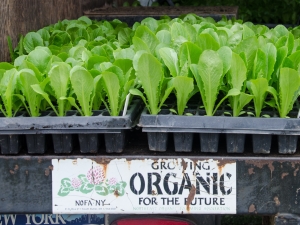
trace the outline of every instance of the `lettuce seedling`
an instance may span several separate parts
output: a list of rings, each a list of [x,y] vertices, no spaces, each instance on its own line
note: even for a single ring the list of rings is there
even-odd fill
[[[98,83],[100,79],[100,75],[93,78],[89,71],[88,71],[84,68],[80,66],[76,66],[70,70],[70,78],[71,82],[72,90],[75,94],[76,95],[76,100],[74,98],[72,97],[61,97],[60,99],[62,100],[67,99],[73,107],[75,107],[79,112],[82,116],[91,116],[92,112],[93,100],[95,96],[95,91]],[[79,103],[80,107],[77,105],[76,101],[80,102]]]
[[[70,81],[70,72],[71,68],[69,64],[62,62],[60,62],[58,63],[53,64],[51,69],[49,72],[49,78],[50,82],[49,83],[54,92],[55,96],[54,96],[57,101],[58,108],[58,112],[56,109],[53,105],[48,95],[39,84],[32,85],[32,87],[36,93],[42,95],[57,115],[58,116],[64,116],[69,108],[70,107],[66,107],[67,103],[64,99],[61,99],[61,97],[66,97],[69,89]]]
[[[178,115],[183,115],[185,109],[188,101],[196,92],[198,92],[197,88],[195,88],[194,83],[194,79],[189,77],[181,76],[174,77],[172,82],[176,92],[175,92],[177,100],[177,107]]]
[[[252,74],[252,79],[257,79],[255,78],[263,77],[267,79],[268,81],[271,80],[272,73],[273,73],[277,55],[277,50],[275,46],[271,43],[267,43],[267,44],[262,47],[263,48],[258,48],[256,54],[254,61],[253,69]]]
[[[120,112],[123,108],[125,101],[130,89],[134,86],[135,78],[132,74],[132,61],[127,59],[119,59],[115,61],[115,65],[108,65],[108,68],[102,71],[101,78],[101,83],[107,96],[107,100],[109,104],[109,107],[104,99],[103,102],[108,110],[111,116],[118,116]]]
[[[17,70],[13,68],[14,69],[7,70],[3,75],[0,82],[0,92],[2,103],[1,105],[0,103],[0,109],[2,113],[3,113],[5,117],[12,117],[16,114],[22,103],[17,101],[16,102],[14,96],[17,86],[17,82],[18,72]]]
[[[228,72],[227,76],[227,80],[229,85],[231,89],[234,89],[240,91],[240,94],[233,96],[229,96],[229,99],[230,105],[233,111],[233,116],[236,117],[240,115],[241,111],[245,105],[246,105],[252,100],[253,96],[242,92],[243,86],[246,80],[247,69],[243,60],[239,55],[233,52],[232,55],[231,66]]]
[[[173,87],[169,81],[168,86],[163,84],[168,82],[164,76],[162,65],[152,54],[148,53],[142,53],[140,54],[136,53],[141,57],[133,59],[138,61],[133,63],[136,65],[136,73],[137,77],[141,83],[146,96],[146,98],[140,90],[136,89],[130,89],[130,93],[134,95],[140,96],[144,102],[150,114],[157,115],[159,112],[163,104],[173,89]]]
[[[52,53],[49,49],[48,47],[42,47],[38,46],[28,54],[26,61],[30,62],[31,63],[39,70],[41,74],[46,74],[49,70],[51,63]]]
[[[44,88],[49,81],[50,80],[46,79],[40,83],[36,76],[36,75],[33,70],[29,69],[23,69],[19,71],[19,84],[18,86],[21,91],[23,95],[19,94],[15,94],[22,102],[28,113],[31,117],[38,117],[40,114],[40,112],[42,97],[40,94],[36,93],[32,87],[32,85],[40,85],[44,90]]]
[[[278,111],[281,118],[285,118],[287,115],[292,109],[295,101],[299,95],[300,79],[299,73],[294,69],[289,68],[285,67],[280,69],[279,80],[279,86],[277,91],[274,87],[269,87],[268,91],[271,93],[274,98],[274,102],[269,102],[269,105],[276,107]]]
[[[268,84],[268,80],[265,78],[258,78],[256,79],[247,81],[247,87],[250,92],[253,96],[254,106],[255,111],[255,115],[256,117],[260,117],[263,106],[265,102],[266,97],[268,93],[268,88],[269,88]]]
[[[214,107],[217,99],[217,96],[221,87],[223,77],[226,73],[230,67],[228,64],[229,63],[228,58],[231,58],[231,50],[227,47],[222,47],[218,52],[211,50],[205,50],[201,55],[198,64],[191,64],[190,68],[196,80],[206,112],[206,116],[213,116],[216,110],[225,99],[231,96],[239,95],[240,91],[234,88],[228,91],[227,95],[220,101],[216,108]],[[221,59],[220,54],[222,57]]]
[[[150,53],[154,54],[156,48],[159,43],[159,41],[157,37],[155,35],[147,26],[141,25],[136,29],[135,34],[132,40],[134,48],[136,52],[142,50],[144,50]]]

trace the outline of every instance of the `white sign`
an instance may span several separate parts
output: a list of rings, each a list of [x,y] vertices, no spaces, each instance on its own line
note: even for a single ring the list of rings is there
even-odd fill
[[[53,168],[52,181],[53,209],[53,213],[83,214],[106,213],[128,213],[143,214],[147,213],[164,214],[168,213],[172,214],[181,213],[206,214],[236,214],[236,162],[224,162],[216,160],[191,160],[187,158],[180,158],[176,159],[140,159],[136,160],[122,159],[104,160],[97,162],[90,159],[79,159],[75,160],[69,159],[62,160],[52,159]]]

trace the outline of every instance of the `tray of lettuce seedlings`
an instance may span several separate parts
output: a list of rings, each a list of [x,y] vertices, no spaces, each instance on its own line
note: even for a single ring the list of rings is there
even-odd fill
[[[210,18],[201,18],[191,14],[178,18],[167,21],[153,20],[135,26],[135,31],[132,41],[136,53],[133,60],[138,81],[142,87],[129,90],[131,94],[139,96],[143,99],[146,107],[142,114],[138,125],[148,134],[149,149],[156,151],[166,151],[168,134],[174,134],[175,151],[192,151],[193,134],[200,134],[200,152],[218,152],[219,134],[226,133],[227,153],[244,153],[245,135],[252,135],[253,153],[270,153],[272,136],[276,135],[278,140],[278,152],[282,154],[292,154],[296,151],[298,135],[300,134],[300,123],[298,117],[299,108],[297,102],[300,84],[299,68],[300,56],[299,46],[300,42],[298,27],[288,29],[281,25],[271,29],[263,25],[255,25],[251,23],[225,19],[216,22]],[[173,105],[164,104],[169,101],[171,95],[175,95],[176,99]],[[194,100],[198,95],[198,105],[190,104],[190,99]]]
[[[28,153],[37,154],[43,154],[47,149],[47,141],[53,141],[54,153],[71,153],[74,148],[73,143],[75,137],[82,153],[97,153],[101,146],[99,134],[104,134],[106,152],[110,153],[114,152],[119,153],[123,151],[125,143],[125,131],[134,126],[142,108],[141,101],[129,95],[129,90],[135,87],[135,75],[132,64],[133,51],[124,47],[118,39],[118,34],[130,30],[127,25],[119,21],[93,21],[85,17],[75,20],[66,20],[42,29],[36,32],[31,32],[21,39],[16,49],[10,52],[14,63],[0,63],[0,88],[1,102],[0,109],[2,113],[0,117],[0,145],[2,154],[17,154],[20,149],[20,144],[25,136]],[[124,39],[122,44],[126,45]]]

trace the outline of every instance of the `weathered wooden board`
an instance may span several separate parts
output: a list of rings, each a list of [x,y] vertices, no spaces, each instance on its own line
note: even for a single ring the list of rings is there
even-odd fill
[[[0,61],[10,61],[7,44],[7,36],[10,36],[12,38],[14,46],[17,44],[18,39],[20,35],[23,35],[32,30],[36,30],[41,28],[44,26],[57,22],[58,20],[69,19],[75,19],[81,16],[83,7],[91,8],[96,1],[94,0],[48,0],[44,1],[36,0],[0,0],[0,13],[1,17],[0,24]]]

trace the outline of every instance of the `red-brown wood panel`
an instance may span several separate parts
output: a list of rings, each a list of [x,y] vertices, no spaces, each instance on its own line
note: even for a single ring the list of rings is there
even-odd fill
[[[93,7],[94,0],[47,0],[43,1],[39,0],[0,0],[0,61],[10,61],[9,56],[7,44],[7,36],[10,36],[12,38],[14,46],[17,44],[18,39],[21,34],[23,35],[30,31],[39,29],[47,25],[57,22],[58,20],[69,19],[75,19],[83,15],[82,10],[82,2],[89,7]]]

